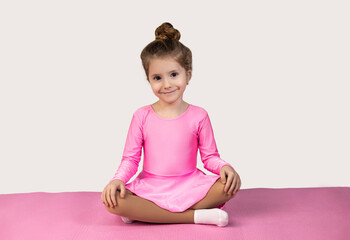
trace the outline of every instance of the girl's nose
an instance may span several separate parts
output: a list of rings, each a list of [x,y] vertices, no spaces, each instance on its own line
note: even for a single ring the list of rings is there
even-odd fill
[[[168,88],[170,85],[169,80],[165,79],[165,81],[163,81],[163,86],[164,88]]]

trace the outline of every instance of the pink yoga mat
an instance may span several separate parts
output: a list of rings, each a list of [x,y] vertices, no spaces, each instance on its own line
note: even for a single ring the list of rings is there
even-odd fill
[[[124,223],[119,216],[109,213],[101,201],[101,192],[72,192],[52,193],[38,192],[32,193],[0,194],[0,240],[22,240],[26,239],[39,240],[56,240],[80,239],[84,240],[149,239],[164,239],[168,240],[175,239],[219,239],[250,240],[255,239],[268,240],[350,240],[350,187],[325,187],[323,188],[296,188],[274,189],[267,188],[241,189],[233,199],[226,204],[225,210],[229,215],[230,223],[225,227],[218,227],[214,225],[194,224],[163,224],[139,222],[128,224]]]

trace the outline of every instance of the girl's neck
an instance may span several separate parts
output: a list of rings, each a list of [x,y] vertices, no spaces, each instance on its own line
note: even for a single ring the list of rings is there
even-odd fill
[[[183,113],[188,107],[189,105],[190,104],[182,100],[181,102],[175,102],[171,104],[164,103],[160,101],[158,101],[152,104],[152,106],[155,112],[160,113],[164,115],[178,115]]]

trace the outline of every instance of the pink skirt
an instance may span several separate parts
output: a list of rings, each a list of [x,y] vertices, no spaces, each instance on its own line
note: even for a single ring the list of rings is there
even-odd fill
[[[162,208],[174,212],[183,212],[204,198],[212,186],[220,177],[219,175],[208,175],[197,168],[192,172],[184,175],[174,176],[161,176],[152,174],[143,170],[139,174],[132,182],[125,184],[125,187],[136,195],[153,202]],[[214,207],[217,208],[224,209],[225,203],[224,203]]]

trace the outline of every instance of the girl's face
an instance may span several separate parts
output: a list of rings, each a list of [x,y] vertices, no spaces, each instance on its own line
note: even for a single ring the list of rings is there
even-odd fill
[[[191,70],[186,71],[177,61],[170,57],[163,58],[155,58],[150,61],[149,68],[148,78],[152,89],[154,93],[159,99],[159,100],[168,104],[173,103],[177,101],[182,101],[182,97],[188,83],[191,77]]]

